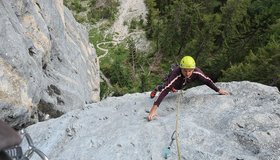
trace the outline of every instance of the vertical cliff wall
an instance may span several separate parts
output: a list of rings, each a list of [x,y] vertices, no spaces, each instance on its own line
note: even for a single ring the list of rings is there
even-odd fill
[[[0,118],[12,123],[12,125],[17,126],[34,121],[38,121],[38,113],[48,113],[51,117],[55,117],[59,116],[65,112],[81,107],[85,104],[99,101],[99,66],[95,50],[89,43],[86,28],[76,22],[71,13],[63,4],[63,0],[20,0],[1,0],[0,3],[0,110],[1,108]]]

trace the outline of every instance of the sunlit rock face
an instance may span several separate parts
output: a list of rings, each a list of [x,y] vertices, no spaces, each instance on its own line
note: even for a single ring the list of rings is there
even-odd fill
[[[44,118],[44,114],[48,114],[52,117],[58,117],[64,113],[74,109],[81,108],[86,104],[99,101],[99,66],[95,50],[89,43],[86,28],[76,22],[71,13],[63,4],[63,0],[20,0],[2,0],[0,3],[0,97],[0,118],[5,120],[14,126],[21,126],[27,123],[32,123]]]

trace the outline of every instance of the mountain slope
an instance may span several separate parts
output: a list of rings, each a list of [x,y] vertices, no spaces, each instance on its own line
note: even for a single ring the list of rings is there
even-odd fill
[[[54,159],[65,160],[69,159],[82,160],[128,160],[135,159],[144,160],[153,159],[158,160],[163,159],[162,150],[167,147],[170,142],[170,137],[175,128],[176,114],[176,105],[178,104],[180,108],[179,121],[179,138],[182,159],[201,160],[229,160],[244,159],[248,160],[267,159],[275,159],[279,158],[280,153],[279,149],[280,145],[280,96],[279,92],[276,88],[244,81],[244,82],[219,83],[216,85],[231,92],[231,96],[226,96],[218,95],[206,86],[199,86],[180,93],[170,93],[162,103],[158,111],[159,117],[151,122],[147,122],[145,118],[147,115],[146,110],[149,110],[153,102],[149,97],[149,93],[143,93],[129,94],[122,97],[111,97],[97,103],[86,106],[85,109],[75,110],[66,114],[59,118],[43,122],[38,123],[27,128],[34,140],[35,145],[47,154],[50,159]],[[174,142],[171,148],[172,153],[170,159],[177,159],[176,143]],[[176,98],[182,96],[181,102]]]

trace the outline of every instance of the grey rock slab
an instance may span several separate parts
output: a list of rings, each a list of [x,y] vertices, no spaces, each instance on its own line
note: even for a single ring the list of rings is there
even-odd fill
[[[121,97],[110,97],[97,103],[88,105],[81,109],[74,110],[58,118],[38,123],[27,128],[34,140],[35,145],[48,155],[50,159],[65,160],[69,159],[82,160],[98,160],[102,159],[107,160],[129,160],[133,159],[146,160],[154,159],[158,160],[163,159],[163,149],[169,145],[171,139],[171,135],[176,128],[176,107],[179,106],[179,123],[178,128],[181,159],[202,160],[235,160],[239,159],[250,160],[269,159],[278,160],[280,153],[280,126],[279,121],[280,95],[277,88],[251,82],[245,81],[241,82],[217,83],[218,86],[230,92],[231,96],[225,96],[219,95],[205,85],[192,88],[182,92],[168,94],[158,109],[158,117],[149,123],[146,119],[147,115],[146,111],[152,106],[153,100],[149,98],[149,93],[142,93],[128,94]],[[178,155],[175,140],[171,148],[171,155],[169,159],[177,159]]]

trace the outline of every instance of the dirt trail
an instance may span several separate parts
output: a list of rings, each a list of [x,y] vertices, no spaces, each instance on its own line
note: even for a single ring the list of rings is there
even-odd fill
[[[104,54],[101,55],[97,58],[100,59],[106,56],[107,55],[109,50],[107,48],[103,48],[100,46],[107,44],[111,44],[116,45],[120,43],[126,38],[132,35],[137,34],[142,34],[145,32],[143,31],[136,31],[138,32],[133,32],[129,33],[126,37],[122,37],[122,39],[118,39],[114,41],[111,41],[101,42],[97,44],[97,48],[105,52],[104,53]],[[120,38],[119,36],[118,38]]]
[[[137,31],[129,33],[128,30],[128,26],[124,25],[126,21],[127,23],[125,24],[130,24],[130,21],[134,18],[143,18],[144,20],[147,10],[146,12],[146,7],[144,3],[144,0],[120,0],[119,13],[118,17],[112,26],[112,28],[108,30],[108,33],[113,34],[113,40],[104,42],[98,43],[96,47],[101,50],[105,52],[97,58],[100,59],[108,55],[109,50],[100,46],[107,44],[111,44],[116,45],[120,43],[128,37],[132,35],[140,35],[144,33],[144,31]],[[112,84],[111,84],[109,79],[105,77],[105,75],[100,71],[101,78],[105,81],[110,88],[112,88]],[[113,93],[109,94],[112,95]]]
[[[104,57],[108,54],[108,49],[100,47],[103,45],[113,43],[111,44],[116,45],[120,43],[126,38],[132,35],[138,34],[142,34],[145,32],[143,31],[138,31],[130,33],[128,31],[128,26],[123,24],[125,24],[125,22],[129,22],[134,18],[138,18],[142,17],[144,20],[146,13],[147,13],[145,3],[144,5],[144,0],[120,0],[119,12],[119,16],[118,17],[112,26],[112,28],[107,31],[114,35],[112,41],[104,42],[97,44],[97,48],[105,52],[104,53],[104,54],[98,57],[99,59]]]

